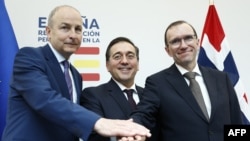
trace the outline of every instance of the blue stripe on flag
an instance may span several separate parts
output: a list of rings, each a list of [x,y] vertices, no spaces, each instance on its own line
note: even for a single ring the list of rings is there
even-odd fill
[[[199,55],[198,64],[202,64],[203,66],[210,67],[214,69],[218,69],[216,67],[210,60],[207,56],[207,55],[203,47],[201,47],[200,50]]]
[[[0,0],[0,69],[1,67],[0,76],[0,114],[0,138],[1,140],[3,130],[5,126],[6,120],[5,121],[6,115],[7,104],[7,100],[9,89],[9,83],[12,72],[13,66],[14,57],[18,50],[18,47],[14,32],[6,9],[4,0]]]
[[[235,86],[238,81],[239,81],[239,76],[236,65],[235,64],[233,57],[231,52],[229,52],[225,59],[224,64],[224,69],[223,71],[227,72],[234,86]]]
[[[231,80],[233,85],[237,85],[235,84],[237,83],[239,79],[239,75],[231,53],[231,51],[227,56],[224,62],[224,70],[221,71],[227,72],[227,73],[229,76],[230,80]],[[208,58],[206,53],[203,47],[202,48],[201,46],[200,51],[198,62],[200,64],[203,66],[209,67],[215,69],[219,70],[218,69],[209,58]]]

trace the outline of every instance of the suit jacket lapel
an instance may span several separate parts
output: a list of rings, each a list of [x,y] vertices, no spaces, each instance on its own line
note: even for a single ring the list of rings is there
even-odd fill
[[[210,120],[212,119],[214,114],[216,110],[217,104],[219,103],[218,100],[220,100],[216,97],[219,95],[217,89],[217,82],[219,82],[215,79],[217,78],[212,74],[214,73],[209,73],[209,69],[205,69],[204,67],[200,67],[201,72],[203,76],[204,81],[207,88],[210,99],[211,105],[211,111]]]
[[[132,111],[126,98],[119,86],[114,82],[115,81],[111,79],[108,83],[108,92],[112,98],[116,101],[117,105],[119,105],[120,109],[121,108],[125,115],[129,117],[129,115]]]
[[[141,99],[143,94],[143,88],[140,87],[136,85],[136,89],[138,94],[139,99]]]
[[[60,90],[60,91],[64,97],[68,98],[69,100],[70,98],[70,97],[68,93],[67,85],[65,80],[64,75],[60,66],[60,65],[57,60],[55,56],[50,48],[48,44],[46,45],[42,48],[42,50],[48,65],[55,78],[56,82],[58,85],[58,90]]]
[[[82,89],[82,80],[80,75],[79,77],[79,73],[76,69],[76,68],[73,67],[75,66],[70,65],[70,67],[72,74],[76,90],[77,98],[77,103],[79,103],[80,96]]]
[[[193,110],[196,113],[202,118],[207,121],[207,120],[203,114],[201,110],[192,93],[184,78],[179,71],[175,65],[173,64],[170,68],[166,70],[166,74],[167,76],[166,78],[167,80],[172,86],[176,91],[178,95],[182,97],[186,102]]]

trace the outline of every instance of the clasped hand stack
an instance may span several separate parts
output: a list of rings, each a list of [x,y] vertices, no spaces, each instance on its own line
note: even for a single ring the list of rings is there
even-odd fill
[[[126,120],[112,120],[104,118],[100,118],[96,123],[94,129],[95,131],[104,136],[117,136],[118,140],[119,141],[142,141],[146,140],[147,137],[151,137],[151,134],[149,130],[143,126],[136,123],[134,123],[132,119]]]

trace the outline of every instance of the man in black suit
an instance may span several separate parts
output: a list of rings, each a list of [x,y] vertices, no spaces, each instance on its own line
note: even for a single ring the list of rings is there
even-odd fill
[[[129,116],[133,110],[128,101],[127,96],[123,90],[128,89],[133,89],[133,97],[136,103],[138,103],[142,93],[143,88],[135,84],[135,76],[139,68],[139,48],[135,46],[133,42],[129,39],[125,37],[117,37],[110,42],[106,50],[106,68],[110,73],[112,77],[108,82],[100,85],[96,87],[91,87],[85,88],[82,92],[80,100],[80,104],[85,107],[95,112],[103,117],[114,119],[129,119]],[[90,136],[88,141],[108,141],[111,139],[108,137],[104,137],[94,133]],[[113,137],[111,140],[115,140]]]
[[[170,24],[166,29],[164,38],[166,47],[165,49],[169,56],[174,58],[174,64],[167,68],[147,77],[145,85],[142,99],[137,106],[137,110],[131,116],[134,121],[144,125],[149,128],[157,121],[159,124],[160,135],[158,141],[223,141],[223,129],[226,124],[242,124],[240,107],[238,101],[234,88],[226,73],[209,68],[201,67],[197,62],[197,56],[200,47],[196,32],[192,25],[191,25],[185,21],[177,21]],[[206,111],[203,113],[189,86],[190,81],[183,76],[187,72],[195,72],[196,76],[195,78],[200,86],[205,105]]]

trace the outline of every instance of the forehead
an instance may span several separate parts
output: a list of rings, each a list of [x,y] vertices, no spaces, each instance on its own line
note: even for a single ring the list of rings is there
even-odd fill
[[[194,34],[194,32],[191,26],[185,23],[181,23],[183,24],[176,25],[170,28],[167,33],[167,37],[168,39],[172,38],[179,37],[186,35],[190,35]]]
[[[110,52],[112,54],[119,52],[125,53],[128,52],[135,52],[135,50],[134,46],[127,42],[119,42],[115,44],[111,47]]]
[[[80,13],[74,9],[69,7],[63,7],[61,8],[56,11],[54,16],[53,17],[53,22],[56,23],[67,23],[71,24],[82,25],[82,19]]]

